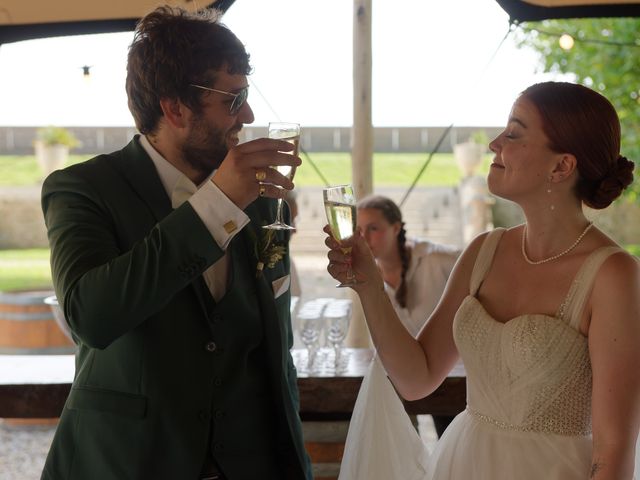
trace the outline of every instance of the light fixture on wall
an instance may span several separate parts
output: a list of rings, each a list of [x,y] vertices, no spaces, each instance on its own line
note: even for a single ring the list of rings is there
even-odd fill
[[[80,67],[82,71],[84,80],[86,84],[90,83],[91,79],[91,70],[92,66],[90,65],[84,65]]]

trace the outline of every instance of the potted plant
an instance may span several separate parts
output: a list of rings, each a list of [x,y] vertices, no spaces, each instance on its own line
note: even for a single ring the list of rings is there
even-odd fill
[[[489,141],[487,134],[482,130],[478,130],[471,133],[467,141],[454,145],[454,156],[458,165],[462,172],[464,177],[469,177],[473,174],[482,161],[482,155],[486,152]]]
[[[37,161],[45,177],[55,170],[63,167],[68,157],[69,150],[79,145],[80,143],[73,133],[65,128],[53,126],[46,126],[48,127],[39,128],[36,133],[36,139],[34,142],[35,152]]]

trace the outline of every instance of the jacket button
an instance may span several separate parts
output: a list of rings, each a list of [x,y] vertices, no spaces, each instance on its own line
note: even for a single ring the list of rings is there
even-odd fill
[[[216,343],[212,341],[211,341],[207,343],[205,347],[208,352],[212,352],[216,351],[217,347]]]
[[[222,380],[219,378],[215,378],[214,381],[214,386],[219,387],[222,385]]]
[[[222,443],[223,442],[217,442],[213,445],[214,451],[219,452],[220,452],[225,449]]]
[[[215,417],[216,419],[220,419],[224,417],[225,415],[223,411],[219,410],[218,409],[215,413]]]
[[[202,421],[207,421],[209,417],[209,414],[205,411],[200,411],[198,414],[198,418]]]
[[[218,314],[213,314],[211,318],[211,322],[215,324],[220,322],[222,319],[222,317]]]

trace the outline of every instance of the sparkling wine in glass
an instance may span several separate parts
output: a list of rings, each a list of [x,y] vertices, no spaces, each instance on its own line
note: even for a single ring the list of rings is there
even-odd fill
[[[300,137],[300,125],[296,123],[276,122],[269,123],[268,138],[284,140],[294,145],[295,148],[290,152],[285,152],[297,156],[298,154],[299,143]],[[283,199],[278,197],[277,204],[276,220],[271,224],[264,226],[265,229],[286,230],[295,230],[295,227],[289,225],[284,222],[282,218]],[[288,165],[271,167],[283,175],[292,180],[296,169]]]
[[[356,226],[356,210],[355,197],[353,193],[353,189],[351,185],[339,185],[341,186],[328,187],[323,190],[324,205],[327,219],[333,236],[339,243],[353,236]],[[348,269],[346,273],[346,281],[336,286],[339,287],[345,287],[355,285],[359,283],[356,278],[350,263]],[[351,247],[340,248],[346,254],[350,253]]]

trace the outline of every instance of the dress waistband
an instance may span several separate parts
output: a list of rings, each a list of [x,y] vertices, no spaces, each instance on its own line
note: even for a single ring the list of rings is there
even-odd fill
[[[544,433],[548,433],[567,436],[584,436],[592,434],[590,430],[570,429],[557,424],[551,418],[546,421],[535,422],[528,424],[517,425],[502,421],[481,413],[468,406],[465,410],[474,417],[482,422],[487,423],[501,429],[510,431]]]

